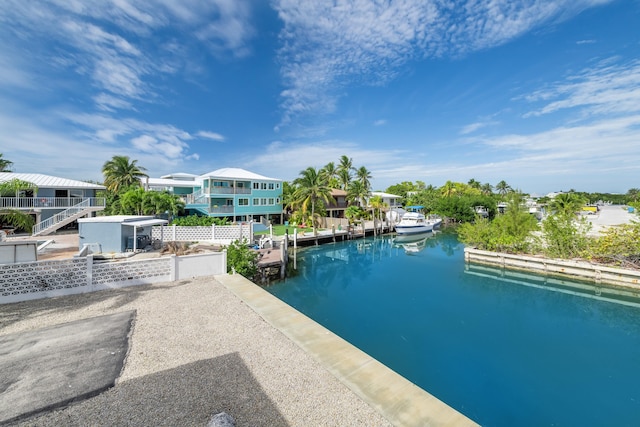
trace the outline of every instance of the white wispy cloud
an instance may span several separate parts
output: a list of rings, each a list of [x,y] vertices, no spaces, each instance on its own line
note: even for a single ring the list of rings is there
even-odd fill
[[[203,138],[210,139],[216,141],[224,141],[225,137],[219,133],[207,131],[200,131],[196,133],[196,136]]]
[[[450,3],[433,0],[418,2],[411,0],[384,2],[345,0],[337,2],[315,2],[300,0],[273,0],[272,3],[284,25],[280,35],[284,45],[278,54],[283,65],[281,71],[286,89],[281,92],[283,113],[281,125],[290,123],[293,117],[309,113],[333,113],[342,88],[349,83],[372,85],[384,84],[398,75],[401,66],[409,60],[448,55],[458,56],[468,52],[492,47],[506,42],[546,23],[568,18],[589,7],[605,3],[612,0],[529,0],[514,2],[508,0],[472,1]]]
[[[373,125],[377,127],[378,126],[382,126],[388,123],[386,119],[378,119],[380,120],[375,120],[373,123]]]
[[[617,114],[634,113],[640,111],[640,61],[636,60],[628,63],[621,64],[609,59],[577,74],[570,76],[564,81],[557,83],[528,95],[525,99],[530,102],[543,102],[545,106],[525,114],[525,117],[538,116],[568,109],[578,109],[582,115],[605,114]]]
[[[126,155],[139,160],[139,164],[145,167],[154,174],[174,172],[176,168],[189,164],[196,170],[198,165],[191,163],[200,160],[200,155],[192,151],[189,143],[195,138],[189,132],[171,125],[161,124],[132,119],[116,119],[106,115],[85,113],[81,114],[65,112],[50,112],[36,117],[10,111],[13,104],[5,99],[0,98],[6,108],[0,108],[0,137],[3,155],[14,162],[17,171],[24,172],[46,171],[51,174],[56,174],[71,178],[101,180],[100,172],[102,165],[114,155]]]
[[[498,124],[499,123],[493,120],[488,120],[490,121],[481,121],[469,124],[463,127],[460,131],[460,135],[465,135],[470,134],[480,129]]]
[[[129,150],[139,154],[146,154],[169,161],[180,161],[197,158],[190,151],[189,141],[195,138],[188,132],[171,125],[154,123],[128,118],[122,118],[116,119],[106,115],[96,114],[86,114],[66,113],[61,116],[66,121],[72,123],[78,135],[82,135],[97,145],[104,145],[121,146],[125,142],[129,142]]]
[[[22,64],[21,75],[38,74],[41,64],[50,64],[90,78],[96,91],[108,94],[108,98],[88,93],[91,98],[98,100],[96,108],[111,110],[130,108],[137,102],[151,102],[162,96],[151,80],[165,74],[173,74],[182,68],[178,64],[191,61],[184,45],[171,50],[162,48],[176,42],[166,37],[167,30],[177,30],[192,37],[186,37],[187,43],[198,44],[214,54],[248,55],[248,42],[256,35],[250,22],[251,3],[225,0],[187,0],[179,2],[164,0],[141,2],[128,0],[38,1],[5,0],[0,11],[0,36],[19,44],[23,55],[14,63]],[[8,77],[20,75],[7,67],[0,67]],[[0,43],[0,58],[9,50]],[[46,73],[41,73],[41,79],[50,78]]]

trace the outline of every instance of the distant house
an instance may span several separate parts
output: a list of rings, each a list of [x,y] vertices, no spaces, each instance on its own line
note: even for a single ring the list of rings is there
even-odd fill
[[[345,218],[344,214],[346,209],[349,205],[346,199],[347,195],[346,191],[339,189],[331,189],[331,195],[335,201],[327,204],[326,209],[328,217],[335,218]]]
[[[374,197],[378,196],[381,197],[383,202],[387,205],[389,209],[392,209],[402,207],[402,202],[401,204],[402,197],[397,195],[392,194],[383,192],[372,192],[370,197]]]
[[[223,168],[201,175],[196,175],[181,173],[166,175],[160,178],[143,178],[142,182],[147,190],[168,191],[173,194],[179,195],[185,202],[185,209],[189,213],[214,217],[226,217],[233,221],[249,221],[264,218],[276,223],[282,223],[283,218],[282,205],[282,180],[263,176],[240,168]]]
[[[197,181],[199,176],[197,175],[185,173],[175,173],[173,174],[165,175],[160,178],[144,178],[141,180],[144,188],[147,190],[160,191],[166,191],[181,196],[186,196],[192,194],[195,190],[200,188],[202,184]]]
[[[14,195],[0,198],[0,208],[15,209],[30,214],[34,217],[36,224],[33,230],[33,235],[44,235],[52,233],[80,218],[92,216],[98,211],[105,210],[105,198],[96,196],[96,191],[106,189],[101,185],[41,174],[0,172],[0,182],[7,182],[16,179],[32,183],[37,189],[26,189],[20,190]]]

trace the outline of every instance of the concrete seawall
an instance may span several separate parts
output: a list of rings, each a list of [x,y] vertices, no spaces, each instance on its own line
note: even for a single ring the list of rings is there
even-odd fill
[[[616,287],[623,287],[640,293],[640,271],[605,266],[582,261],[553,259],[522,255],[518,255],[486,251],[470,248],[465,248],[465,262],[495,266],[506,269],[511,269],[529,271],[540,274],[558,276],[588,281],[598,285],[604,285]]]

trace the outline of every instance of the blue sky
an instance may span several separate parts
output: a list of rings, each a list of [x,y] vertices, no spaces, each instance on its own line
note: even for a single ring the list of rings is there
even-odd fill
[[[497,183],[500,179],[523,191],[541,193],[562,190],[624,192],[640,183],[640,0],[596,0],[374,1],[358,0],[160,0],[140,2],[129,0],[3,0],[0,9],[0,150],[18,172],[37,172],[76,179],[101,181],[101,165],[115,155],[127,155],[146,168],[152,178],[173,172],[205,173],[221,167],[241,167],[264,175],[292,181],[307,166],[321,167],[345,154],[372,172],[374,189],[381,190],[397,182],[420,180],[438,187],[448,180]]]

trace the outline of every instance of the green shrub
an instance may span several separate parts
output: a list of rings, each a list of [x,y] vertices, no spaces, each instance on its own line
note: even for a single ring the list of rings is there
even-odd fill
[[[575,258],[580,256],[589,246],[589,239],[587,235],[591,225],[583,218],[579,220],[572,214],[558,214],[547,217],[543,222],[544,251],[547,256],[555,258]]]
[[[236,240],[229,245],[225,247],[227,251],[227,272],[230,273],[234,272],[239,274],[253,281],[257,273],[257,262],[258,254],[246,245]]]
[[[640,268],[640,222],[635,221],[616,227],[612,227],[606,230],[601,236],[594,240],[585,252],[585,257],[599,262],[612,263],[626,267]]]
[[[223,225],[228,225],[229,223],[228,219],[224,217],[221,218],[217,217],[210,217],[194,215],[189,215],[189,216],[173,218],[171,225],[184,226],[200,226]]]
[[[510,198],[505,213],[497,216],[493,221],[484,218],[476,217],[475,223],[464,223],[457,230],[461,241],[466,244],[471,245],[479,249],[513,253],[529,252],[535,240],[531,232],[538,229],[537,220],[522,208],[520,195],[515,192]]]

